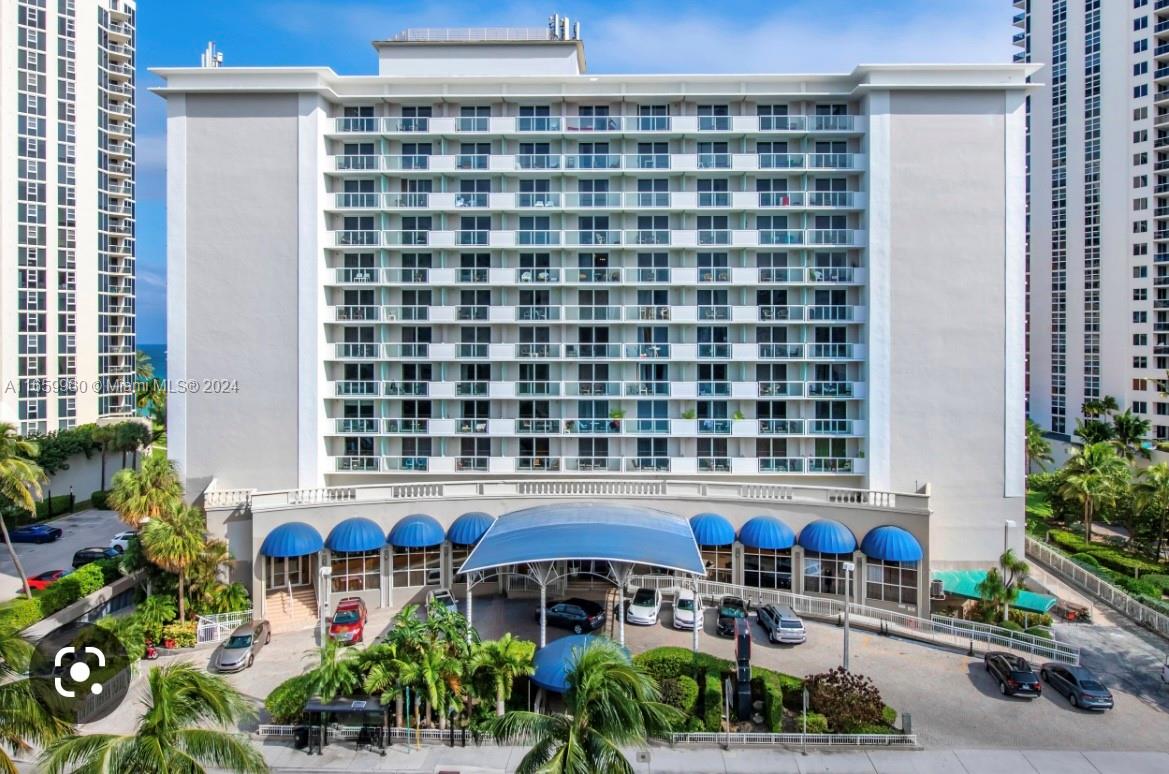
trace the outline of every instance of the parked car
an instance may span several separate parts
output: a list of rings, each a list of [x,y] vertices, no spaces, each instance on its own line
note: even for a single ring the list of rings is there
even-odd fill
[[[767,634],[769,642],[776,643],[798,644],[806,641],[806,631],[803,621],[790,607],[772,604],[768,604],[758,609],[756,613],[756,620]]]
[[[72,562],[72,568],[77,569],[92,562],[110,558],[117,558],[121,553],[114,548],[108,547],[88,547],[77,551],[74,555]]]
[[[54,542],[62,536],[64,532],[60,528],[44,524],[31,524],[13,528],[9,533],[10,541],[14,543],[36,543],[40,544]]]
[[[1040,675],[1043,680],[1068,699],[1072,706],[1092,710],[1102,711],[1114,708],[1113,696],[1091,671],[1083,667],[1051,662],[1042,665]]]
[[[458,603],[449,589],[443,588],[429,591],[427,605],[428,611],[432,611],[438,608],[444,608],[451,613],[459,613]]]
[[[546,621],[548,625],[570,629],[577,634],[594,631],[604,625],[606,618],[605,611],[601,605],[589,600],[578,598],[572,598],[549,603],[546,609]],[[535,619],[539,620],[541,610],[537,607],[535,611]]]
[[[121,531],[113,537],[110,542],[110,546],[121,553],[128,549],[130,541],[138,539],[138,532],[134,530]]]
[[[673,606],[673,628],[691,630],[697,626],[701,628],[703,617],[703,610],[701,597],[696,597],[694,591],[687,589],[678,589],[675,595]]]
[[[329,638],[343,644],[362,643],[364,636],[364,627],[367,620],[367,610],[364,601],[358,597],[348,597],[342,599],[338,604],[335,612],[330,621],[329,632]]]
[[[626,619],[628,623],[643,625],[652,625],[657,623],[663,598],[659,590],[647,588],[639,588],[635,593],[626,610]]]
[[[34,590],[44,590],[72,571],[66,570],[53,570],[42,573],[28,580],[30,588]]]
[[[1041,696],[1041,684],[1039,678],[1025,658],[1011,653],[990,651],[984,657],[984,664],[986,669],[998,682],[1000,693],[1009,696],[1021,696],[1032,698]]]
[[[271,633],[269,623],[263,619],[239,625],[232,633],[217,649],[212,660],[213,667],[220,672],[236,672],[252,666],[255,657],[264,646],[270,642]]]
[[[731,596],[724,596],[720,602],[716,630],[719,635],[733,637],[735,630],[735,620],[747,618],[747,608],[746,603],[742,598]]]

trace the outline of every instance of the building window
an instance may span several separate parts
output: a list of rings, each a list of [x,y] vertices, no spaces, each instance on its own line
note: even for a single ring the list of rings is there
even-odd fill
[[[1133,363],[1132,367],[1135,369],[1144,369],[1148,368],[1147,357],[1143,356],[1134,356],[1132,362]]]
[[[1147,414],[1148,412],[1147,402],[1143,401],[1134,401],[1132,404],[1132,412],[1136,414]]]
[[[381,552],[379,548],[370,551],[356,552],[333,552],[331,559],[333,592],[348,592],[380,589]]]
[[[845,595],[845,579],[842,565],[846,562],[850,562],[853,558],[851,554],[827,554],[814,551],[805,551],[803,567],[805,592],[840,595]]]
[[[867,599],[900,604],[917,605],[919,562],[895,562],[868,558],[866,562],[866,582],[865,595]]]
[[[707,580],[722,583],[733,583],[732,568],[732,545],[723,546],[700,546],[701,556],[707,572]]]
[[[440,585],[441,580],[440,563],[440,546],[425,548],[393,548],[393,588],[407,588]]]
[[[791,549],[780,550],[744,548],[744,585],[759,588],[791,590],[792,572]]]

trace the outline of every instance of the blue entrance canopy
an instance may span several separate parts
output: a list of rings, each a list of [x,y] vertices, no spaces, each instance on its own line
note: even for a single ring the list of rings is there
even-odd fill
[[[324,544],[332,551],[339,552],[362,552],[380,549],[384,545],[385,539],[381,527],[371,520],[363,517],[352,517],[341,522],[331,530]]]
[[[879,560],[897,562],[919,562],[923,556],[922,548],[914,536],[902,528],[892,525],[884,525],[869,531],[865,536],[861,545],[861,551],[867,556]]]
[[[828,554],[846,554],[855,551],[857,544],[853,533],[845,526],[838,521],[823,519],[811,522],[802,529],[799,538],[799,544],[806,549]]]
[[[266,536],[260,548],[260,553],[265,556],[276,558],[297,557],[315,553],[321,550],[324,544],[322,539],[316,529],[309,525],[302,522],[288,522],[279,526]]]
[[[725,517],[715,513],[701,513],[690,518],[689,523],[698,544],[702,546],[720,546],[733,544],[735,538],[735,530]]]
[[[535,669],[531,680],[538,686],[550,691],[562,694],[568,690],[567,675],[573,667],[579,654],[595,640],[595,635],[570,635],[550,642],[533,656]],[[628,660],[629,654],[626,649],[620,648]]]
[[[568,503],[529,508],[503,515],[490,527],[459,570],[460,574],[517,564],[566,560],[594,560],[642,564],[704,576],[705,569],[691,529],[684,517],[648,508],[584,503]]]
[[[387,542],[396,548],[425,548],[437,546],[443,543],[445,536],[445,532],[439,523],[433,517],[423,514],[413,514],[405,517],[395,524],[388,536]]]
[[[739,532],[739,540],[745,547],[767,550],[779,550],[790,549],[795,543],[795,534],[787,525],[777,518],[769,515],[760,515],[751,518],[741,528]]]
[[[475,544],[486,532],[495,521],[495,517],[483,512],[468,512],[458,517],[447,531],[447,538],[452,544],[466,546]]]

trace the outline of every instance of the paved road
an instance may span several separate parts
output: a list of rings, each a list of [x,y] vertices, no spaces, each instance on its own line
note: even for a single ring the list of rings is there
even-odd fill
[[[29,577],[51,570],[70,568],[74,553],[79,549],[91,546],[107,546],[112,537],[125,528],[115,512],[90,509],[47,522],[62,529],[64,533],[62,537],[53,543],[43,544],[17,543],[14,547]],[[20,593],[20,582],[8,553],[0,542],[0,601],[12,599]]]

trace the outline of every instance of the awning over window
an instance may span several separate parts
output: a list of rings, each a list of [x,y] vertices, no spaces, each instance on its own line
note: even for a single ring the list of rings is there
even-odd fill
[[[315,553],[321,550],[324,544],[323,540],[315,528],[303,522],[288,522],[277,527],[265,537],[260,549],[260,553],[265,556],[274,558],[297,557]]]
[[[866,556],[884,561],[901,562],[919,562],[923,556],[922,548],[916,538],[903,528],[891,525],[885,525],[869,531],[865,536],[861,545],[861,550]]]
[[[805,549],[827,554],[847,554],[855,551],[857,544],[854,534],[844,525],[834,520],[821,519],[811,522],[802,529],[799,538],[799,544]]]
[[[413,514],[405,517],[395,524],[389,534],[387,542],[396,548],[426,548],[440,545],[444,541],[445,533],[442,527],[433,517],[423,514]]]
[[[476,544],[495,521],[495,517],[483,512],[468,512],[458,517],[447,531],[447,539],[453,544],[467,546]]]
[[[931,577],[936,580],[941,580],[946,594],[973,599],[981,599],[977,589],[987,574],[987,570],[949,570],[933,572]],[[1011,607],[1029,612],[1048,613],[1057,603],[1056,597],[1024,590],[1020,590]]]
[[[696,542],[701,546],[720,546],[732,544],[735,540],[735,530],[725,517],[715,513],[702,513],[692,517],[688,520]]]
[[[385,544],[385,538],[381,527],[371,520],[363,517],[352,517],[341,522],[331,530],[324,544],[332,551],[341,552],[362,552],[380,549]]]
[[[767,515],[761,515],[750,518],[739,530],[739,541],[746,547],[767,550],[782,550],[791,548],[795,543],[795,534],[785,523],[775,517]]]

